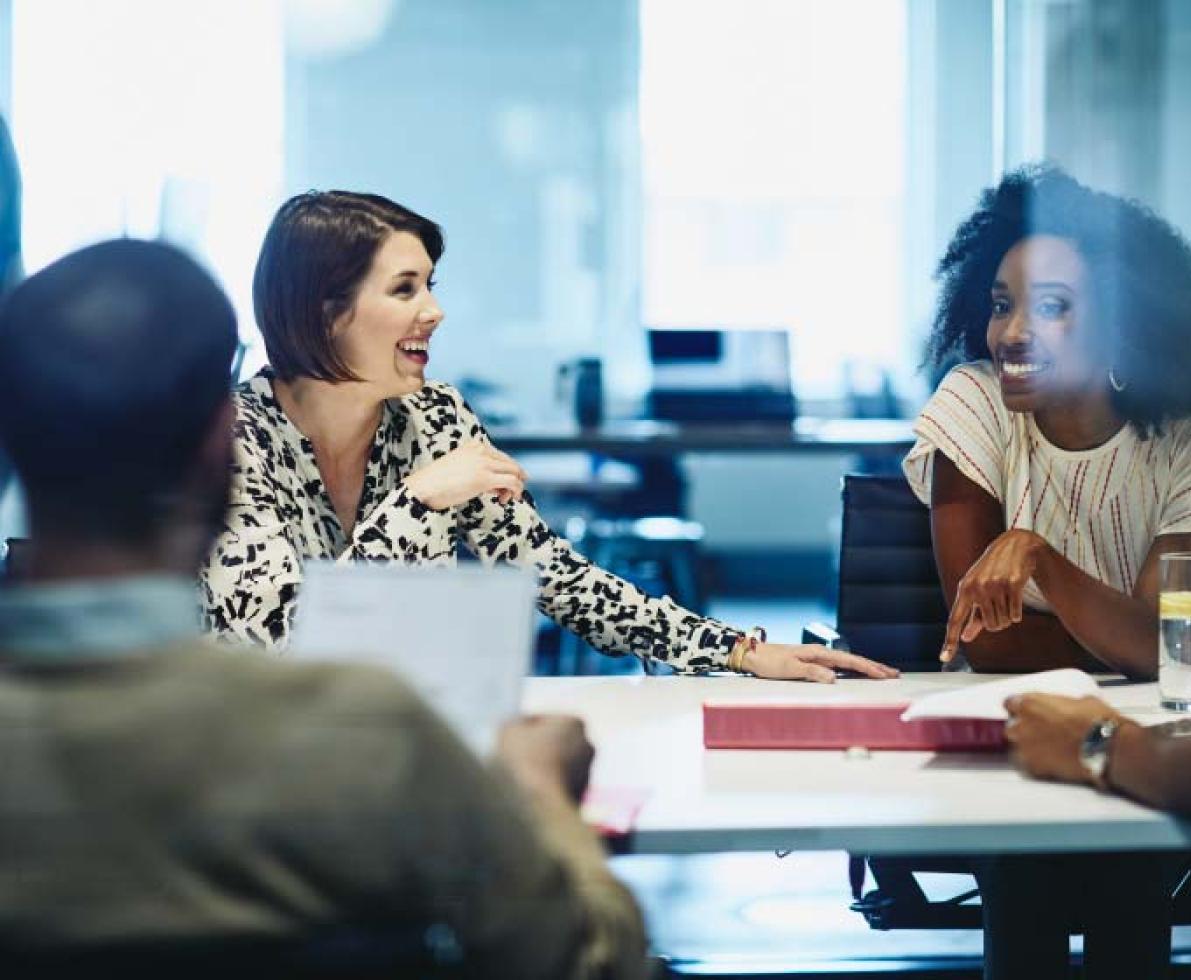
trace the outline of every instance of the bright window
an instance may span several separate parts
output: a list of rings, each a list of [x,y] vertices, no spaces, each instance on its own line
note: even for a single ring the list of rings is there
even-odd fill
[[[281,0],[206,0],[202,4],[154,0],[15,0],[13,11],[13,131],[24,180],[23,241],[26,268],[30,273],[72,249],[112,236],[165,237],[204,260],[232,296],[247,340],[255,336],[251,313],[250,278],[263,231],[277,203],[282,173],[283,30]]]
[[[792,376],[800,396],[827,397],[839,394],[848,368],[899,367],[908,361],[904,282],[907,33],[905,0],[641,0],[640,120],[643,145],[644,223],[643,319],[651,327],[788,328],[791,332]]]

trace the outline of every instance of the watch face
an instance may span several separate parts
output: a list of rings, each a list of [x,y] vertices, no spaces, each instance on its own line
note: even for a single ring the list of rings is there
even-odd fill
[[[1118,726],[1117,720],[1109,719],[1095,724],[1085,737],[1080,750],[1080,759],[1085,770],[1097,780],[1102,779],[1107,765],[1109,744]]]

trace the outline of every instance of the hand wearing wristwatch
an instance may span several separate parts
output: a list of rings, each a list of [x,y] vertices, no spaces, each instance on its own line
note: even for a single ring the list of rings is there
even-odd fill
[[[1080,763],[1085,771],[1091,778],[1092,783],[1099,789],[1107,788],[1106,772],[1108,766],[1111,743],[1121,724],[1120,718],[1107,718],[1094,723],[1082,741],[1079,752]]]

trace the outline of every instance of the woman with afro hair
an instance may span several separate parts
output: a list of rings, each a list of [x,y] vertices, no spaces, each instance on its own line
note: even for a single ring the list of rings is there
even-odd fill
[[[1034,166],[1008,173],[959,226],[938,268],[941,290],[927,357],[932,366],[962,362],[947,374],[915,423],[917,441],[903,465],[913,489],[930,508],[934,549],[950,613],[941,660],[963,654],[974,670],[1010,672],[1077,666],[1151,679],[1157,671],[1158,557],[1165,552],[1191,550],[1191,249],[1169,225],[1135,202],[1091,190],[1053,166]],[[1167,976],[1170,947],[1170,892],[1179,871],[1177,855],[1137,854],[991,856],[973,861],[981,888],[985,930],[985,978],[1067,977],[1069,931],[1084,931],[1084,975],[1094,978]]]
[[[927,357],[935,365],[963,361],[947,375],[915,423],[916,442],[903,466],[916,495],[930,507],[935,553],[951,614],[941,659],[948,661],[962,651],[975,671],[1013,672],[1076,666],[1153,679],[1157,669],[1158,558],[1164,552],[1191,550],[1191,250],[1169,225],[1136,202],[1091,190],[1053,166],[1032,166],[1012,172],[982,194],[976,211],[960,224],[938,267],[941,290]]]

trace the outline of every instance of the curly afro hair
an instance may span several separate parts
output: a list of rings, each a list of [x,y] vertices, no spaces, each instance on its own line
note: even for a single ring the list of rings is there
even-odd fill
[[[982,192],[977,209],[959,225],[935,272],[941,286],[927,351],[927,363],[937,368],[952,361],[988,359],[986,333],[991,311],[990,289],[1003,256],[1020,240],[1032,235],[1051,235],[1071,241],[1087,265],[1098,339],[1124,391],[1109,390],[1117,413],[1144,434],[1160,430],[1163,421],[1191,416],[1191,247],[1170,225],[1140,203],[1089,189],[1052,164],[1026,166],[1006,174],[998,185]]]

